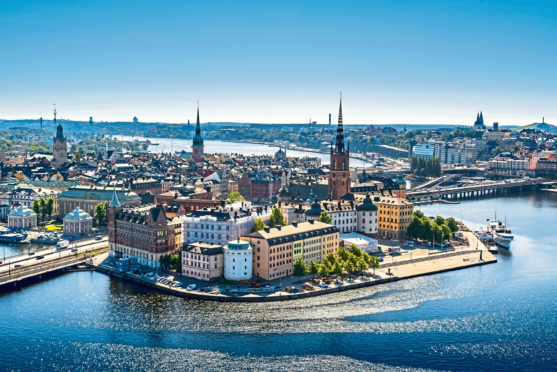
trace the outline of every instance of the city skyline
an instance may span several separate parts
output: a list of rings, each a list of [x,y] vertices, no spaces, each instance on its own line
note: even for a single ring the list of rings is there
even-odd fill
[[[256,2],[222,3],[217,7],[199,2],[181,3],[111,2],[102,0],[89,4],[73,4],[65,1],[2,3],[0,30],[5,38],[0,56],[3,61],[3,89],[0,94],[0,117],[4,119],[51,117],[53,102],[58,104],[60,117],[76,120],[129,121],[134,115],[144,122],[185,122],[194,118],[195,102],[200,99],[204,118],[209,122],[302,123],[312,120],[327,124],[329,112],[335,119],[339,91],[343,90],[346,122],[353,124],[472,124],[475,113],[481,110],[486,114],[486,124],[519,125],[542,121],[555,122],[557,111],[554,105],[556,76],[550,63],[557,55],[556,43],[551,36],[557,31],[553,21],[557,8],[552,2],[492,2],[466,1],[451,5],[438,1],[408,1],[402,6],[385,2],[282,2],[278,4],[261,4]]]

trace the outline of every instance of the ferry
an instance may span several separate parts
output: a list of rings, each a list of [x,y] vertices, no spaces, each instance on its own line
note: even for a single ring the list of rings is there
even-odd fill
[[[7,233],[9,234],[4,234],[0,235],[0,243],[5,243],[9,244],[18,243],[22,242],[27,236],[26,234],[14,233]]]
[[[513,241],[514,237],[510,229],[502,222],[498,220],[488,220],[488,231],[493,235],[493,239],[497,245],[502,247],[506,249],[510,249],[511,242]]]

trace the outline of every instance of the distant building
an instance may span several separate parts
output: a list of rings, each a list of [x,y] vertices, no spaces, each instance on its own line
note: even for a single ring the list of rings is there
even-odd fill
[[[349,143],[347,149],[345,149],[344,142],[342,107],[342,101],[340,101],[336,143],[334,148],[331,143],[330,158],[330,169],[328,183],[328,189],[332,199],[339,199],[350,192],[351,188],[350,170],[349,166],[350,150]]]
[[[236,281],[247,280],[251,278],[253,270],[252,268],[253,262],[253,250],[249,242],[237,239],[239,240],[230,241],[223,249],[224,255],[224,276],[226,280],[231,280]]]
[[[107,202],[111,200],[114,190],[118,194],[118,198],[124,207],[132,207],[141,205],[141,198],[135,193],[121,187],[109,186],[74,186],[60,193],[58,198],[59,210],[59,215],[63,216],[79,207],[82,210],[94,216],[94,210],[97,204],[101,202]]]
[[[203,138],[201,134],[200,124],[199,111],[199,106],[197,109],[197,120],[194,138],[193,137],[192,150],[192,157],[197,161],[203,158],[204,154],[204,143]]]
[[[61,124],[59,123],[56,128],[56,134],[53,140],[53,163],[56,167],[62,164],[67,161],[67,142],[63,134],[63,129]],[[56,109],[54,112],[54,122],[56,125]]]
[[[417,144],[413,146],[412,152],[412,156],[418,157],[429,158],[434,157],[434,144],[432,143],[426,143],[422,144]]]
[[[75,210],[67,214],[63,219],[63,228],[64,234],[71,235],[88,235],[92,233],[93,221],[92,216],[84,211],[77,207]]]
[[[14,229],[32,229],[37,227],[37,215],[31,208],[20,206],[14,209],[9,212],[8,217],[8,227]]]
[[[481,112],[477,114],[477,117],[475,123],[474,121],[473,128],[475,130],[485,130],[486,128],[485,124],[484,123],[483,112]]]

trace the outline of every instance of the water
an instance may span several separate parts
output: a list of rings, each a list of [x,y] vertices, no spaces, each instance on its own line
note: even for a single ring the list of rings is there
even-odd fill
[[[204,150],[206,154],[225,153],[234,153],[246,155],[272,155],[278,151],[279,147],[275,146],[260,144],[222,141],[218,140],[204,140]],[[154,138],[147,138],[153,143],[147,148],[151,152],[162,152],[191,151],[192,140],[186,139]],[[324,153],[286,149],[287,156],[292,157],[316,157],[321,159],[322,164],[329,164],[330,160],[330,154]],[[369,163],[365,164],[361,159],[350,158],[350,167],[370,167]],[[142,140],[146,139],[142,137],[115,136],[115,138],[131,141],[135,139]],[[156,143],[159,145],[154,145]]]
[[[478,228],[497,210],[498,217],[505,215],[516,237],[509,255],[499,255],[499,263],[331,295],[285,303],[235,304],[200,302],[176,298],[92,272],[67,274],[8,294],[0,295],[1,370],[192,370],[307,370],[462,370],[495,371],[499,370],[546,371],[557,366],[557,246],[557,195],[546,193],[493,199],[465,201],[458,205],[437,205],[419,206],[427,214],[453,215]]]

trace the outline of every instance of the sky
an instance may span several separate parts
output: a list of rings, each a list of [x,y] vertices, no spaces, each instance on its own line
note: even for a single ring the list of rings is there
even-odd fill
[[[59,117],[76,120],[129,121],[136,115],[140,121],[180,122],[193,121],[198,100],[202,122],[304,123],[311,120],[327,124],[329,112],[337,123],[339,94],[342,90],[344,123],[360,124],[412,123],[451,124],[472,124],[478,111],[483,110],[486,125],[496,121],[503,125],[537,123],[544,117],[546,122],[557,123],[557,2],[550,0],[459,1],[409,0],[387,1],[318,0],[312,1],[244,1],[92,0],[86,1],[0,0],[0,119],[51,117],[55,102]]]

